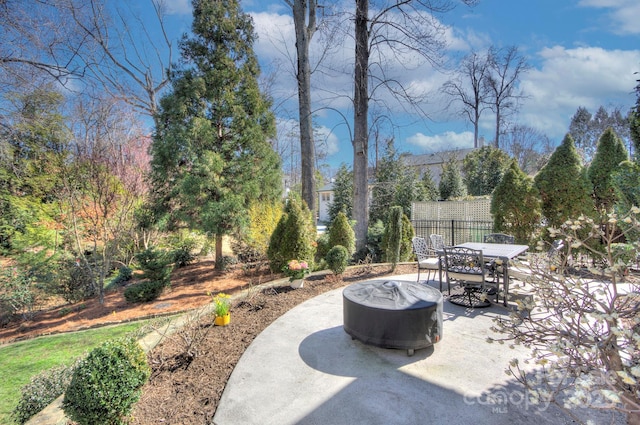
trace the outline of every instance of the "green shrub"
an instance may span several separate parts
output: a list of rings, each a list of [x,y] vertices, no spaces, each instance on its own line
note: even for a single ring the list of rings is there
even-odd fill
[[[304,202],[292,196],[288,200],[287,206],[270,239],[269,247],[267,253],[270,264],[270,269],[274,272],[280,272],[282,269],[290,260],[295,259],[301,261],[305,261],[313,268],[313,262],[315,254],[315,243],[316,235],[315,224],[313,223],[311,213]]]
[[[386,259],[392,264],[392,269],[395,270],[396,265],[400,259],[400,253],[402,234],[402,228],[403,224],[402,217],[403,213],[402,208],[398,206],[393,206],[389,212],[385,235],[383,239],[384,243]]]
[[[331,247],[329,244],[329,233],[325,232],[318,236],[316,243],[316,255],[315,253],[316,262],[322,262]]]
[[[81,360],[75,369],[70,383],[65,392],[63,403],[63,410],[68,417],[82,425],[99,424],[124,424],[127,416],[140,396],[141,388],[150,376],[150,369],[147,363],[146,356],[139,344],[134,339],[126,338],[106,342],[91,351],[85,359]]]
[[[325,258],[328,267],[335,275],[339,275],[343,273],[347,267],[350,255],[348,251],[343,245],[337,245],[330,249]]]
[[[89,298],[94,295],[95,291],[94,281],[95,280],[90,268],[84,263],[76,259],[67,259],[61,263],[62,270],[61,277],[58,286],[56,290],[57,294],[62,296],[67,302],[72,303]]]
[[[220,265],[216,264],[217,268],[220,270],[227,270],[233,265],[237,264],[237,259],[232,256],[224,255],[220,258],[221,259],[216,261],[220,263]]]
[[[21,396],[19,402],[11,414],[16,423],[22,424],[26,423],[30,418],[41,411],[58,397],[64,393],[66,388],[71,381],[72,374],[75,366],[68,366],[62,365],[42,372],[31,378],[29,383],[21,388]]]
[[[341,211],[337,215],[331,224],[328,232],[329,236],[329,248],[339,245],[345,247],[351,256],[355,251],[355,233],[349,222],[345,213]]]
[[[409,261],[413,258],[412,240],[415,234],[413,227],[410,220],[406,215],[407,214],[402,214],[402,226],[400,246],[400,261],[404,262]]]
[[[177,269],[178,268],[185,267],[194,261],[196,257],[192,252],[192,246],[185,245],[173,250],[171,253],[171,259]]]
[[[121,266],[123,267],[120,267],[118,273],[111,283],[114,285],[118,285],[127,282],[132,279],[133,274],[133,270],[129,267],[125,266]]]
[[[142,281],[142,282],[130,285],[125,289],[124,294],[125,299],[130,303],[145,302],[153,301],[159,297],[165,287],[164,283],[160,281]]]
[[[368,229],[367,240],[368,255],[371,261],[377,263],[383,261],[383,245],[382,243],[385,231],[385,227],[383,222],[380,220],[375,221],[377,222],[371,223]],[[366,258],[359,258],[360,261],[366,261]]]
[[[164,286],[169,286],[170,282],[170,277],[172,269],[171,265],[172,261],[171,257],[165,252],[152,248],[139,252],[136,256],[137,261],[139,262],[140,268],[143,272],[143,277],[151,281],[162,282]]]
[[[279,201],[270,202],[266,201],[259,202],[252,202],[248,210],[249,226],[240,234],[236,235],[235,241],[232,245],[233,252],[244,262],[250,262],[261,261],[267,258],[267,252],[269,245],[270,238],[283,213],[282,203]]]
[[[633,244],[621,243],[611,243],[611,253],[614,264],[619,263],[624,266],[628,267],[634,263],[636,259],[637,254],[636,249]]]

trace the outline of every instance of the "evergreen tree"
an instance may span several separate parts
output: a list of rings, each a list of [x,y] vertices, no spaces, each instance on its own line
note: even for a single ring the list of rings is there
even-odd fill
[[[467,195],[465,185],[464,185],[461,173],[460,168],[455,158],[452,158],[443,165],[443,169],[439,186],[439,190],[441,199],[446,200],[454,198],[463,197]]]
[[[400,261],[400,257],[402,236],[403,221],[402,220],[403,213],[402,212],[402,208],[398,206],[392,206],[389,212],[386,230],[386,236],[384,239],[386,242],[386,253],[387,261],[392,264],[392,272],[395,271],[397,263]]]
[[[393,206],[400,206],[406,215],[410,215],[412,202],[425,200],[427,197],[427,193],[419,178],[418,173],[413,169],[405,165],[395,148],[393,140],[388,140],[384,156],[379,160],[375,177],[375,183],[372,193],[372,199],[369,216],[371,222],[375,222],[378,220],[385,221],[389,210]]]
[[[333,185],[333,200],[329,206],[329,210],[328,213],[330,222],[334,221],[339,212],[343,211],[346,215],[348,219],[352,219],[353,197],[353,173],[349,169],[346,164],[342,163],[336,175]]]
[[[395,200],[398,179],[402,172],[402,166],[397,152],[392,139],[387,140],[384,154],[380,159],[377,164],[375,175],[375,183],[372,192],[371,204],[369,210],[369,222],[375,222],[379,220],[386,222],[391,207],[396,205]]]
[[[511,159],[507,153],[500,149],[487,145],[473,151],[468,154],[464,159],[462,168],[464,176],[464,180],[468,194],[474,196],[489,195],[499,183],[503,175],[509,167]]]
[[[339,212],[335,219],[331,224],[328,233],[328,248],[330,249],[338,245],[343,246],[347,251],[349,255],[353,255],[355,251],[355,234],[353,229],[349,222],[345,212]]]
[[[63,183],[62,179],[64,166],[68,162],[70,134],[64,123],[64,116],[60,113],[64,96],[49,86],[34,88],[31,92],[11,95],[11,99],[15,107],[8,116],[11,126],[5,126],[0,131],[0,250],[25,249],[35,246],[53,246],[56,235],[52,230],[57,227],[54,223],[57,219],[56,214],[60,206],[56,205]]]
[[[619,169],[620,163],[628,159],[628,154],[622,142],[617,136],[610,126],[601,136],[599,140],[594,158],[588,169],[588,175],[593,187],[593,195],[595,200],[596,208],[603,212],[608,212],[612,211],[616,197],[612,174]]]
[[[593,216],[594,210],[593,200],[590,195],[592,191],[590,183],[582,166],[580,157],[576,149],[571,135],[567,134],[561,144],[556,149],[547,163],[534,178],[535,185],[539,191],[542,203],[542,214],[548,221],[549,225],[557,228],[568,219],[576,218],[582,215]]]
[[[161,100],[159,111],[155,118],[156,126],[152,148],[151,178],[156,213],[160,220],[176,225],[186,224],[216,236],[216,258],[222,258],[222,237],[246,226],[250,201],[255,199],[274,200],[281,194],[280,163],[268,140],[275,133],[275,123],[268,99],[260,92],[258,84],[259,68],[257,59],[253,51],[255,36],[250,16],[242,12],[238,0],[205,1],[193,0],[192,38],[185,36],[180,43],[184,68],[175,72],[170,76],[173,91]],[[222,267],[222,262],[216,262],[216,267]]]
[[[576,113],[571,120],[569,131],[574,141],[575,145],[585,164],[589,164],[592,160],[597,149],[597,144],[600,136],[604,133],[607,128],[611,127],[625,145],[629,142],[630,150],[632,146],[630,131],[630,120],[633,114],[627,114],[623,115],[620,108],[614,108],[610,111],[600,106],[593,116],[585,107],[579,107]]]
[[[514,235],[518,243],[529,244],[537,225],[540,221],[541,215],[541,203],[538,191],[535,186],[533,179],[525,174],[514,159],[500,182],[493,191],[490,210],[494,220],[494,231],[501,232]]]
[[[421,181],[424,193],[424,201],[437,201],[439,198],[439,191],[435,183],[430,169],[427,169],[423,175]]]
[[[316,234],[314,224],[311,213],[306,205],[302,200],[292,196],[288,198],[287,206],[270,239],[269,246],[267,252],[270,263],[271,270],[276,273],[281,271],[288,261],[293,260],[305,261],[311,265],[313,265],[315,250],[314,246]]]

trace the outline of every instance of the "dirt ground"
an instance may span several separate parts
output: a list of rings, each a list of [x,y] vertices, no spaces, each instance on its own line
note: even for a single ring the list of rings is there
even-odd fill
[[[292,289],[286,285],[253,291],[249,290],[246,295],[236,296],[231,308],[231,323],[225,327],[213,326],[213,315],[205,315],[201,320],[190,322],[155,348],[148,356],[152,371],[151,379],[143,388],[142,397],[133,410],[131,424],[169,423],[174,424],[200,424],[211,423],[227,380],[243,352],[259,333],[282,314],[302,302],[319,294],[361,280],[380,277],[392,273],[389,265],[365,265],[349,268],[339,279],[328,272],[308,276],[302,289]],[[145,304],[128,304],[123,295],[124,288],[108,293],[102,305],[95,300],[57,306],[37,314],[32,320],[13,324],[0,330],[0,344],[42,335],[79,330],[92,327],[202,308],[211,302],[211,294],[222,292],[233,294],[282,277],[271,273],[265,268],[247,271],[239,267],[227,272],[216,272],[212,261],[205,260],[173,272],[171,287],[153,302]],[[398,265],[395,274],[416,273],[416,266]]]

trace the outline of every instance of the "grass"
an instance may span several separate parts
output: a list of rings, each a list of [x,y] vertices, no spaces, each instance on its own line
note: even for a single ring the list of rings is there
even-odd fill
[[[140,321],[125,324],[50,336],[45,336],[26,341],[0,346],[0,362],[2,373],[2,382],[0,386],[0,424],[11,424],[12,420],[10,415],[20,399],[22,386],[28,383],[32,377],[43,371],[59,365],[70,365],[77,358],[107,340],[124,336],[139,331],[148,321]]]

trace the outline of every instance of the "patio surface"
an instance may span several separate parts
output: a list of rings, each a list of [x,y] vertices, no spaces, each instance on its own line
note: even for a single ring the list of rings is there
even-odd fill
[[[553,406],[532,404],[521,386],[504,372],[513,357],[526,358],[527,351],[522,347],[512,350],[507,345],[486,342],[494,318],[507,315],[507,310],[501,305],[494,304],[488,308],[469,310],[444,300],[444,329],[441,341],[432,347],[416,351],[410,358],[404,350],[385,349],[363,344],[351,338],[342,328],[342,288],[321,295],[294,308],[273,323],[259,335],[247,349],[232,373],[214,418],[214,425],[258,424],[262,425],[311,424],[476,424],[570,424],[575,423]],[[610,413],[582,410],[575,413],[596,423],[625,423],[622,417],[613,422]],[[387,279],[416,281],[417,273]],[[438,281],[429,281],[430,285],[438,286]]]

